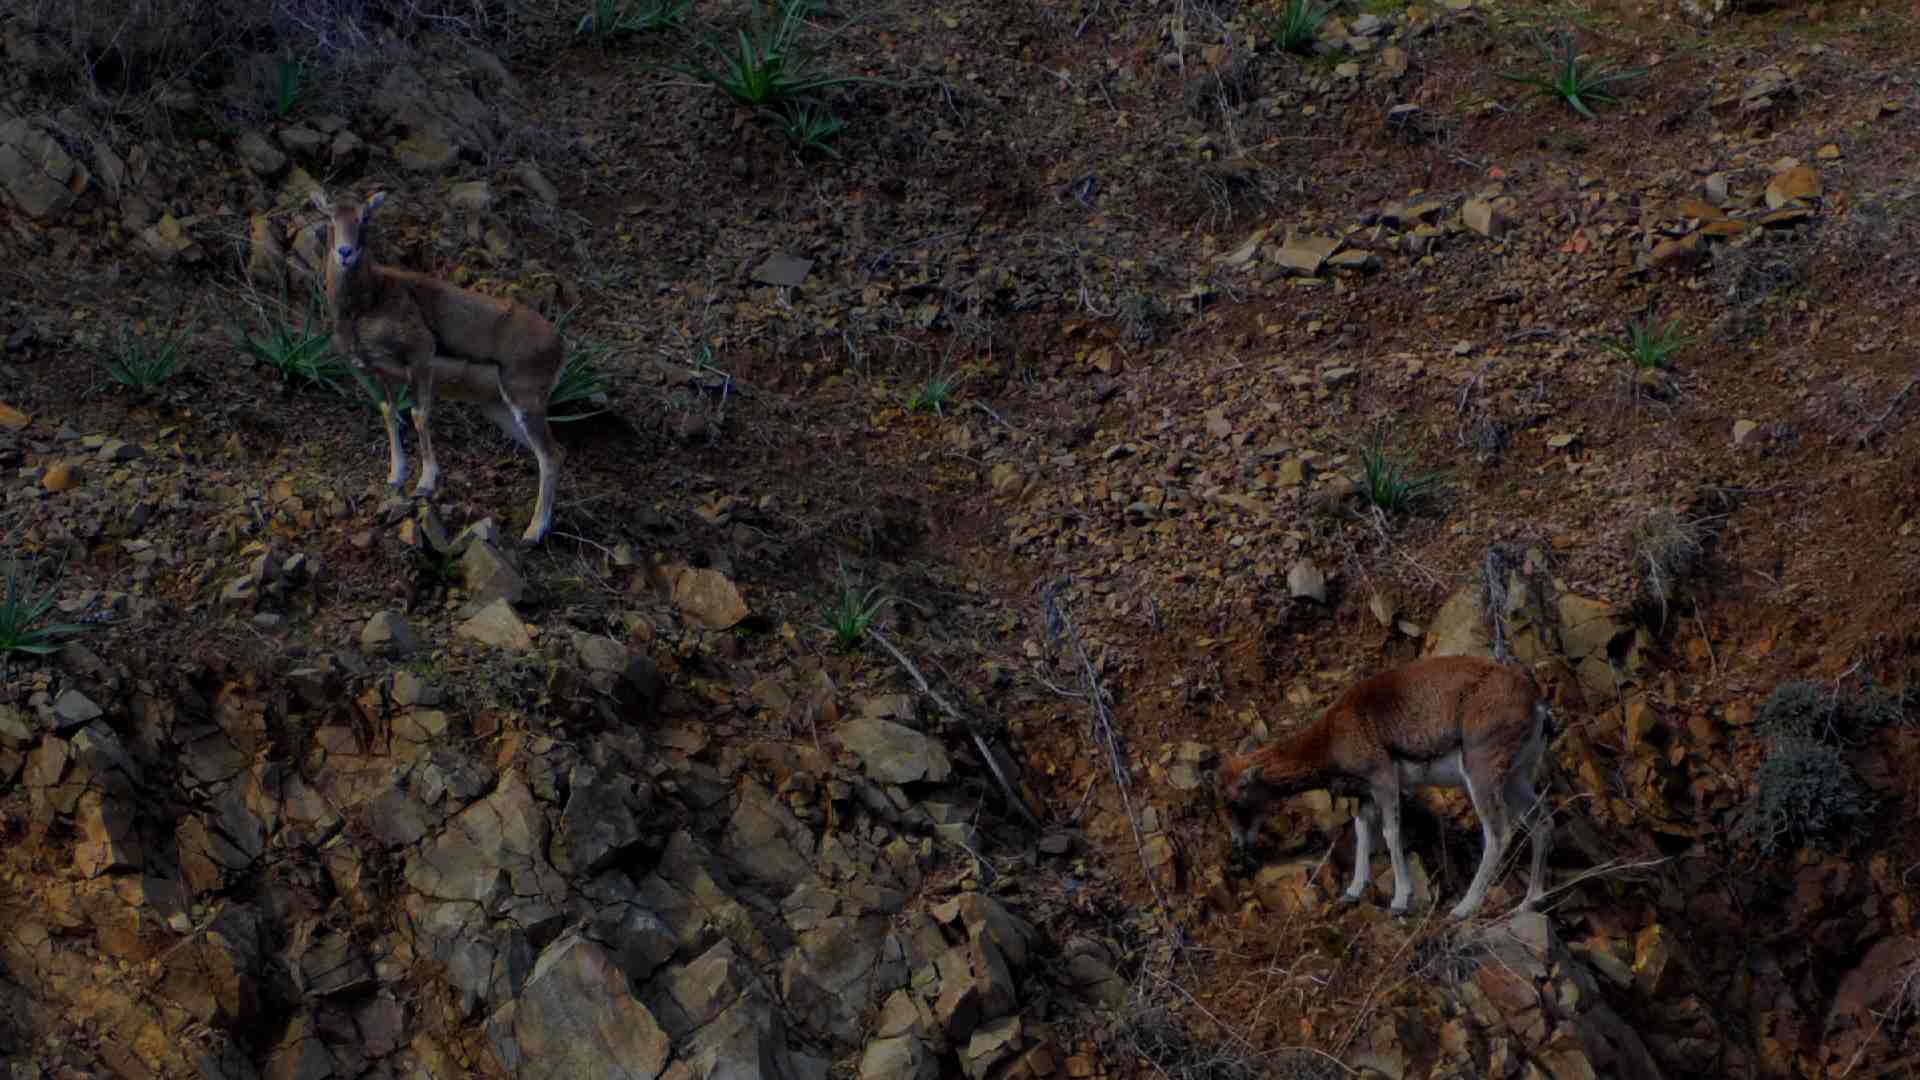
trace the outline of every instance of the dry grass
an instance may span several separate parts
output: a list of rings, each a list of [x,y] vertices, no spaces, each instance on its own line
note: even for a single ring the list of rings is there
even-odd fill
[[[1661,509],[1649,513],[1636,524],[1630,534],[1633,561],[1643,602],[1657,608],[1662,622],[1685,581],[1699,572],[1705,559],[1705,530],[1700,522],[1688,519],[1671,510]]]

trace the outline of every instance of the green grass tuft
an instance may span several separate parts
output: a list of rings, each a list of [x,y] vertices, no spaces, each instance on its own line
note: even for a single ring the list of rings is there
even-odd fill
[[[549,423],[578,422],[602,413],[610,380],[607,362],[612,354],[612,345],[597,338],[581,337],[570,348],[558,379],[548,398]]]
[[[944,416],[944,409],[965,379],[946,372],[936,372],[929,375],[925,381],[913,390],[905,402],[905,406],[909,412],[928,412]]]
[[[589,37],[598,48],[607,49],[620,37],[680,29],[692,8],[692,0],[590,0],[587,13],[578,21],[576,35]]]
[[[350,368],[333,351],[332,332],[318,291],[309,293],[304,311],[297,316],[287,302],[255,298],[249,302],[254,326],[250,329],[236,324],[229,331],[235,343],[256,360],[275,370],[286,384],[346,395],[344,383]]]
[[[1666,369],[1670,367],[1672,355],[1691,343],[1692,339],[1679,334],[1677,320],[1661,323],[1649,318],[1630,321],[1623,339],[1607,343],[1607,349],[1631,361],[1636,368],[1644,370]]]
[[[4,561],[4,572],[0,574],[0,657],[8,657],[16,653],[35,656],[49,655],[59,650],[66,640],[86,631],[88,626],[72,623],[47,622],[46,618],[54,610],[57,582],[49,582],[44,589],[37,589],[33,572],[23,569],[21,560],[16,557]]]
[[[155,336],[139,336],[123,324],[113,337],[96,351],[96,360],[105,375],[114,382],[142,394],[152,393],[179,372],[185,363],[184,346],[191,327],[183,320]]]
[[[810,101],[790,100],[783,103],[779,109],[762,110],[762,115],[801,155],[816,154],[837,159],[841,156],[832,143],[846,126],[846,121],[837,116],[828,105]]]
[[[1274,45],[1284,52],[1305,55],[1311,52],[1318,40],[1320,29],[1332,11],[1331,5],[1319,3],[1315,0],[1288,0],[1279,15],[1270,19],[1267,28]]]
[[[843,576],[840,588],[823,609],[821,627],[829,632],[834,646],[843,651],[850,651],[864,644],[870,626],[879,613],[891,599],[877,586],[862,592]]]
[[[882,80],[846,75],[830,70],[798,40],[808,6],[801,0],[777,0],[770,9],[753,0],[748,26],[737,31],[737,44],[731,45],[712,39],[701,40],[697,46],[706,56],[678,69],[684,74],[713,87],[737,103],[755,109],[779,107],[789,102],[815,99],[821,92],[842,86]]]
[[[1358,483],[1358,493],[1364,502],[1387,513],[1404,513],[1416,510],[1430,499],[1442,483],[1443,477],[1437,473],[1415,473],[1385,446],[1384,432],[1377,432],[1373,439],[1360,450],[1362,471]]]
[[[1558,98],[1579,114],[1589,119],[1597,119],[1593,107],[1617,105],[1618,99],[1611,87],[1646,76],[1646,69],[1626,69],[1610,70],[1603,63],[1582,62],[1570,31],[1563,29],[1557,33],[1558,49],[1545,36],[1536,41],[1546,66],[1545,74],[1524,72],[1498,72],[1498,77],[1534,88],[1536,93]]]

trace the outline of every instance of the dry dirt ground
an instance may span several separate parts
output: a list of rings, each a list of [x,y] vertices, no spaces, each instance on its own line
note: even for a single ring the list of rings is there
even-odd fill
[[[571,34],[578,11],[529,11],[496,46],[527,92],[520,147],[425,178],[380,155],[323,180],[338,191],[390,190],[385,258],[572,309],[567,332],[609,345],[610,414],[560,431],[569,456],[554,539],[523,559],[530,622],[612,633],[660,663],[669,704],[726,740],[818,740],[820,718],[778,714],[751,691],[771,675],[821,669],[843,690],[912,688],[882,648],[833,649],[819,612],[847,581],[891,599],[876,624],[1006,740],[1044,829],[1022,830],[976,758],[969,767],[993,845],[978,854],[1056,947],[1092,935],[1125,958],[1129,1005],[1061,1027],[1063,1051],[1117,1075],[1232,1076],[1310,1067],[1281,1050],[1308,1047],[1356,1066],[1397,1022],[1406,1076],[1450,1059],[1452,938],[1441,914],[1393,923],[1378,905],[1293,904],[1232,862],[1205,775],[1212,753],[1309,718],[1354,677],[1418,655],[1445,599],[1480,579],[1490,549],[1531,551],[1560,589],[1606,603],[1644,630],[1641,705],[1550,685],[1581,753],[1556,743],[1555,931],[1610,977],[1603,988],[1670,1075],[1915,1076],[1913,961],[1858,975],[1888,940],[1913,953],[1920,734],[1896,722],[1844,746],[1878,806],[1851,833],[1766,854],[1744,831],[1771,741],[1753,718],[1783,679],[1905,699],[1920,651],[1920,400],[1920,26],[1907,2],[1790,4],[1699,23],[1655,4],[1369,3],[1336,11],[1360,46],[1312,57],[1275,49],[1255,8],[1225,0],[954,3],[827,5],[811,17],[833,68],[879,80],[828,92],[846,126],[831,155],[803,155],[710,88],[669,69],[686,47],[672,35],[634,35],[604,50]],[[0,400],[33,420],[2,443],[9,549],[61,570],[60,595],[126,591],[137,599],[85,637],[95,652],[228,685],[268,688],[302,657],[352,645],[373,611],[446,612],[457,598],[378,515],[385,446],[371,410],[287,384],[231,344],[239,263],[216,243],[194,264],[156,259],[104,201],[49,223],[0,206]],[[142,133],[172,155],[166,212],[300,222],[303,213],[238,162],[217,119]],[[532,464],[458,407],[441,409],[446,521],[519,527],[532,502]],[[650,636],[651,565],[712,566],[736,583],[754,614],[733,632]],[[1534,41],[1565,27],[1591,59],[1646,70],[1592,120],[1495,73],[1545,70]],[[103,379],[88,343],[125,327],[152,334],[183,312],[195,315],[186,370],[145,399]],[[267,624],[223,608],[220,591],[273,538],[325,566],[316,594]],[[1412,833],[1441,912],[1465,886],[1480,840],[1463,796],[1426,795]],[[1270,823],[1264,862],[1329,858],[1307,881],[1344,881],[1352,828],[1309,799]],[[1374,440],[1440,483],[1413,512],[1377,512],[1348,490]],[[90,434],[146,446],[151,479],[89,459],[75,488],[48,493],[40,471]],[[493,180],[511,255],[497,259],[445,209],[449,181]],[[523,674],[458,649],[429,661],[444,680],[497,679],[502,731],[540,699]],[[1665,511],[1703,548],[1663,600],[1648,593],[1646,521]],[[1687,337],[1664,371],[1642,373],[1607,346],[1649,316]],[[22,707],[59,681],[52,661],[15,658],[4,695]],[[1107,694],[1129,784],[1118,786],[1088,689]],[[513,166],[531,156],[559,188],[556,209],[518,190]],[[1318,236],[1355,255],[1312,273],[1283,265]],[[797,288],[755,280],[772,254],[813,260]],[[1848,994],[1871,1037],[1831,1039],[1828,1009]],[[938,413],[905,406],[932,376],[959,383]],[[17,901],[58,868],[10,855]],[[1303,559],[1325,578],[1320,590],[1289,585]],[[1488,911],[1518,900],[1509,874]]]

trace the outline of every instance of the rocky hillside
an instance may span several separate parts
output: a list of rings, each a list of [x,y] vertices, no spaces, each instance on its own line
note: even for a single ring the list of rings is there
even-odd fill
[[[1920,263],[1920,7],[1783,3],[1160,3],[750,4],[121,0],[20,6],[0,24],[0,626],[0,1060],[24,1077],[1179,1077],[1909,1077],[1919,1072],[1920,944],[1912,897],[1920,869],[1915,507]],[[1219,753],[1317,716],[1353,679],[1418,655],[1508,656],[1542,681],[1560,727],[1541,777],[1557,839],[1548,911],[1513,915],[1524,885],[1507,873],[1476,920],[1447,921],[1481,845],[1465,793],[1423,792],[1408,805],[1416,913],[1388,917],[1382,851],[1364,904],[1334,903],[1351,870],[1354,805],[1313,791],[1278,809],[1252,862],[1232,861],[1210,773]],[[555,534],[538,550],[510,545],[534,503],[533,462],[469,410],[435,408],[444,477],[431,501],[386,491],[386,435],[310,293],[325,246],[311,191],[387,196],[379,257],[540,308],[563,327],[572,363],[552,406],[567,457]]]

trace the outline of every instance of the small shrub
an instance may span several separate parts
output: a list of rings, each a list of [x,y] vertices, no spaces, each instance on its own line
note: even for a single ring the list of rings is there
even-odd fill
[[[1358,486],[1358,494],[1367,504],[1389,513],[1411,512],[1430,499],[1441,483],[1442,477],[1436,473],[1414,473],[1386,448],[1384,433],[1376,433],[1375,438],[1360,450],[1362,470]]]
[[[1609,71],[1603,64],[1582,62],[1570,32],[1563,29],[1557,34],[1558,50],[1545,37],[1536,42],[1547,67],[1547,73],[1499,72],[1499,78],[1533,87],[1537,93],[1558,98],[1587,119],[1598,119],[1592,107],[1616,105],[1619,101],[1610,87],[1645,76],[1645,69],[1626,69]]]
[[[591,0],[588,10],[576,26],[576,34],[590,37],[596,46],[606,50],[619,37],[680,28],[692,7],[692,0]]]
[[[65,640],[86,631],[87,626],[71,623],[47,622],[46,618],[54,609],[57,582],[49,582],[44,589],[37,589],[33,573],[25,568],[19,558],[8,558],[4,564],[4,574],[0,578],[0,658],[9,657],[16,653],[30,655],[49,655],[59,650]]]
[[[1762,704],[1755,718],[1759,731],[1778,740],[1794,740],[1836,744],[1850,743],[1881,727],[1903,723],[1905,717],[1901,697],[1867,680],[1856,692],[1810,680],[1794,679],[1779,683]]]
[[[789,101],[810,99],[834,87],[878,80],[845,75],[827,69],[797,39],[803,25],[804,5],[794,0],[777,0],[770,11],[754,0],[749,27],[737,31],[737,47],[705,39],[697,45],[713,62],[695,62],[680,69],[684,73],[719,90],[736,103],[757,109],[777,107]]]
[[[830,144],[846,126],[846,121],[840,118],[826,105],[810,101],[788,100],[778,109],[762,110],[762,115],[802,155],[812,153],[838,159],[841,154]]]
[[[1319,3],[1314,0],[1288,0],[1279,15],[1270,20],[1268,29],[1274,45],[1282,51],[1298,54],[1310,53],[1318,39],[1320,30],[1331,11],[1331,6]]]
[[[869,627],[890,598],[882,595],[879,587],[870,588],[863,593],[843,577],[842,583],[837,593],[824,608],[821,626],[830,633],[834,646],[844,651],[851,651],[864,643]]]
[[[1753,808],[1745,826],[1763,854],[1770,856],[1808,843],[1841,846],[1861,830],[1875,810],[1875,800],[1836,748],[1803,738],[1782,739],[1760,768]]]
[[[142,394],[152,393],[179,371],[184,363],[183,347],[190,328],[182,322],[150,338],[137,335],[124,325],[97,352],[96,359],[104,374],[114,382]]]
[[[952,396],[964,380],[946,372],[937,372],[930,375],[908,398],[905,404],[909,412],[931,412],[937,415],[944,415],[944,409]]]
[[[1642,370],[1656,370],[1669,368],[1672,354],[1691,343],[1691,339],[1679,335],[1677,321],[1659,323],[1650,318],[1629,322],[1624,339],[1608,343],[1609,350],[1631,361],[1636,368]]]
[[[303,314],[297,316],[284,300],[277,302],[257,298],[250,303],[254,325],[252,330],[236,325],[230,331],[230,336],[246,353],[275,370],[287,384],[345,394],[343,382],[350,369],[333,351],[332,334],[318,292],[309,293]]]

